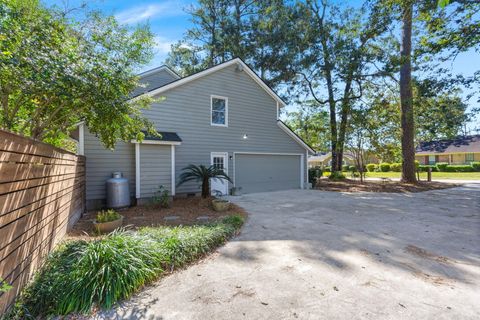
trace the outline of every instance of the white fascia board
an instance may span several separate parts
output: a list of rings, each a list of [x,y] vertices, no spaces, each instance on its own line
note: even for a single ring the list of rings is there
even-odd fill
[[[170,74],[176,79],[180,79],[180,76],[178,75],[167,66],[163,65],[162,66],[149,70],[146,71],[142,73],[138,74],[138,77],[142,78],[150,75],[160,71],[166,71]]]
[[[311,153],[315,153],[316,152],[303,141],[298,137],[286,126],[280,121],[277,121],[277,125],[282,129],[291,137],[298,143],[308,151]]]
[[[181,142],[175,141],[168,141],[150,140],[144,140],[140,142],[136,140],[131,140],[131,143],[138,144],[148,144],[165,145],[181,145]]]
[[[284,107],[286,105],[284,101],[272,90],[264,83],[262,79],[257,76],[241,59],[237,58],[226,62],[189,76],[183,78],[146,93],[144,94],[152,97],[159,94],[171,89],[182,85],[205,76],[235,64],[239,64],[243,67],[243,71],[247,73],[253,80],[269,94],[272,98],[278,102],[280,107]]]

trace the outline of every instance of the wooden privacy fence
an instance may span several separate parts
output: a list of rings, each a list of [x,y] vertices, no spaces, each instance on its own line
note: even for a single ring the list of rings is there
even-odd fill
[[[0,130],[0,277],[14,287],[6,293],[0,293],[0,315],[9,307],[17,295],[33,274],[41,265],[44,259],[58,241],[62,239],[69,227],[73,225],[84,212],[85,194],[85,158],[46,144]]]

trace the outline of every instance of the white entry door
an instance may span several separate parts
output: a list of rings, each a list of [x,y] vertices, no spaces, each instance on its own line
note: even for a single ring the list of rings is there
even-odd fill
[[[211,165],[214,165],[216,168],[221,169],[228,175],[228,153],[224,153],[213,152],[211,155]],[[211,179],[210,183],[211,187],[212,195],[217,195],[215,194],[220,193],[223,195],[228,195],[228,181],[224,179]]]

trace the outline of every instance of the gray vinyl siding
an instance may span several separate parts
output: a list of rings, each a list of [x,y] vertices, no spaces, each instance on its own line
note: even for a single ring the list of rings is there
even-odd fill
[[[172,74],[165,70],[159,70],[159,71],[149,75],[142,78],[138,81],[146,86],[142,87],[139,87],[134,90],[132,94],[133,96],[137,96],[139,94],[153,90],[178,79],[172,75]]]
[[[155,191],[157,191],[160,185],[162,185],[168,189],[166,190],[171,190],[171,145],[144,144],[140,144],[140,180],[141,182],[140,186],[141,198],[148,198],[153,196]]]
[[[143,113],[154,123],[158,130],[177,132],[183,141],[181,145],[176,147],[176,182],[182,169],[189,164],[201,164],[210,165],[210,152],[228,152],[229,156],[233,158],[233,152],[291,153],[306,154],[306,150],[302,147],[281,129],[277,124],[277,116],[276,101],[251,78],[244,72],[238,72],[231,66],[162,93],[158,95],[166,98],[162,101],[153,104],[151,108]],[[228,97],[228,127],[211,126],[210,95],[216,95]],[[196,183],[188,183],[177,188],[177,193],[198,192],[200,186]],[[233,176],[233,160],[229,158],[228,167],[229,174]],[[248,139],[243,139],[244,134],[248,134]],[[304,156],[305,162],[306,169],[306,156]]]
[[[130,193],[132,197],[135,195],[135,148],[133,143],[118,142],[114,151],[109,150],[105,148],[97,137],[85,130],[84,150],[86,158],[86,200],[92,200],[105,199],[106,195],[105,188],[105,183],[107,179],[111,178],[112,172],[117,171],[121,171],[124,177],[129,180]]]

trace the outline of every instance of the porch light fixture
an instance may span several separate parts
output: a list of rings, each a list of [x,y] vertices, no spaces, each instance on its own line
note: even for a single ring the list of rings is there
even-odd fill
[[[248,135],[246,134],[244,134],[243,137],[244,140],[248,139]]]

